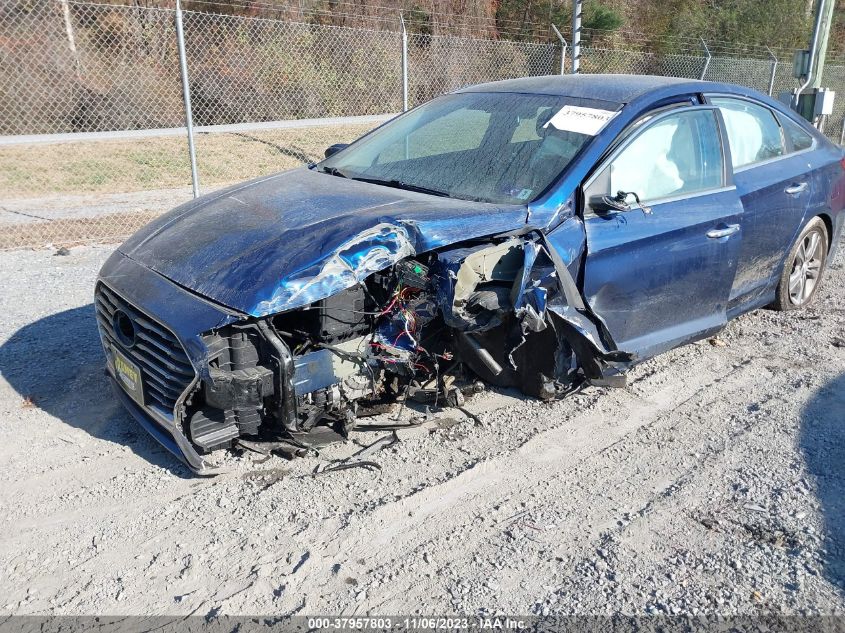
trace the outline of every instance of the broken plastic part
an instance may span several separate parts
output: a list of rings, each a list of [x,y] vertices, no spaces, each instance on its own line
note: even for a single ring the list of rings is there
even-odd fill
[[[293,385],[294,365],[292,356],[287,346],[272,327],[265,321],[258,321],[257,325],[276,353],[278,388],[275,393],[280,394],[277,414],[279,421],[286,430],[290,432],[296,431],[297,425],[297,404]]]

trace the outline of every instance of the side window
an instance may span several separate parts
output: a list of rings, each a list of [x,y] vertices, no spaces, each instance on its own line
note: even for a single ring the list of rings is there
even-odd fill
[[[780,118],[786,138],[791,142],[792,151],[799,151],[809,149],[813,144],[813,137],[798,124],[782,115]]]
[[[490,123],[490,112],[461,108],[447,115],[437,118],[413,131],[406,137],[407,141],[397,142],[383,150],[376,161],[381,164],[402,160],[413,159],[475,149],[480,147]]]
[[[686,194],[723,186],[723,159],[718,128],[713,110],[695,110],[669,115],[647,124],[609,165],[609,193],[614,195],[620,191],[636,193],[642,202],[659,198]]]
[[[740,167],[783,155],[785,152],[780,127],[772,111],[765,107],[748,101],[732,98],[714,97],[709,100],[721,110],[725,124],[731,151],[733,168]]]

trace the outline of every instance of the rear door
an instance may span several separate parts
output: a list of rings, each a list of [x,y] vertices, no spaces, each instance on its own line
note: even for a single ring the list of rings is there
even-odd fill
[[[780,122],[771,109],[758,102],[734,96],[707,95],[708,102],[719,108],[723,116],[734,172],[734,181],[744,209],[742,224],[743,237],[736,275],[731,294],[729,308],[739,311],[770,301],[782,260],[792,244],[811,196],[813,185],[804,151],[812,147],[813,139],[804,132],[805,144],[801,150],[793,151],[792,137],[803,131],[785,134]]]
[[[732,183],[722,141],[721,117],[716,107],[702,106],[676,109],[642,119],[584,186],[585,199],[584,216],[587,239],[587,254],[583,278],[584,294],[594,312],[604,321],[618,348],[644,358],[718,330],[726,323],[726,308],[733,282],[742,235],[741,226],[742,206]],[[627,210],[602,212],[590,205],[595,196],[619,194],[633,202]]]

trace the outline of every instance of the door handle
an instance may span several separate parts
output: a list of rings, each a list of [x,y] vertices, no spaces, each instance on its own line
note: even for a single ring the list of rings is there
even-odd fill
[[[807,186],[807,182],[800,182],[802,183],[797,183],[790,186],[785,189],[785,193],[791,195],[796,195],[801,193],[806,190]]]
[[[713,229],[707,232],[707,237],[712,239],[716,239],[728,237],[738,232],[739,232],[740,228],[739,224],[732,224],[718,229]]]

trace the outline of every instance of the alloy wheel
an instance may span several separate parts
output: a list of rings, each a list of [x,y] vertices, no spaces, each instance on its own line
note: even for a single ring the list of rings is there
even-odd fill
[[[818,231],[814,230],[804,236],[794,258],[789,279],[789,295],[791,303],[797,306],[803,305],[811,298],[818,282],[823,262],[822,234]]]

